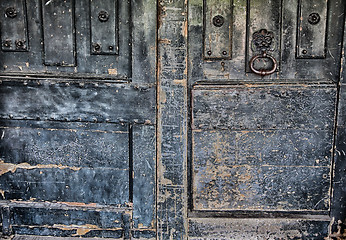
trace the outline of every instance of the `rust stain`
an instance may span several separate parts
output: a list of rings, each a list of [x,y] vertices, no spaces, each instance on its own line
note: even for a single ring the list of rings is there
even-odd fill
[[[40,164],[33,166],[27,163],[14,164],[10,163],[5,163],[4,160],[1,160],[0,163],[0,176],[6,174],[4,173],[12,172],[12,173],[16,172],[17,169],[25,169],[29,170],[34,169],[42,169],[51,168],[66,169],[70,169],[76,171],[80,170],[81,168],[79,167],[67,166],[51,164],[44,165]]]

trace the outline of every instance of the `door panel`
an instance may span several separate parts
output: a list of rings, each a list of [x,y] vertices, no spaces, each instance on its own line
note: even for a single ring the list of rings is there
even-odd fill
[[[89,0],[77,1],[72,0],[64,1],[37,0],[33,1],[9,1],[1,0],[1,10],[15,9],[17,16],[12,18],[2,14],[1,18],[2,26],[1,30],[3,51],[1,55],[1,62],[4,73],[11,73],[15,75],[32,74],[36,73],[53,75],[57,73],[75,78],[80,77],[98,79],[131,79],[131,44],[130,22],[131,10],[129,1],[110,0],[102,4],[96,4]],[[18,47],[18,41],[22,41],[24,46]],[[102,13],[106,16],[104,20],[100,20]],[[109,42],[103,39],[112,39]],[[24,35],[28,31],[28,36]],[[8,44],[12,45],[6,48]]]
[[[129,133],[127,126],[115,126],[111,124],[79,124],[69,123],[51,124],[43,122],[26,122],[21,125],[17,124],[12,127],[5,123],[1,130],[3,137],[1,144],[2,157],[5,161],[2,165],[2,174],[0,178],[0,188],[3,192],[4,199],[9,200],[18,199],[27,200],[71,202],[124,205],[128,204],[129,194],[129,147],[128,143]],[[112,186],[103,184],[103,179],[113,182]],[[116,193],[110,189],[117,189]]]
[[[212,60],[204,55],[204,45],[206,40],[215,38],[222,33],[212,31],[208,36],[203,34],[209,26],[205,21],[212,21],[213,17],[222,14],[225,9],[220,9],[207,11],[208,0],[201,0],[189,2],[189,39],[193,39],[189,43],[190,58],[194,60],[190,67],[189,83],[219,83],[223,81],[228,83],[251,82],[273,82],[269,79],[281,82],[312,82],[329,80],[334,82],[338,81],[340,64],[339,58],[341,37],[344,22],[336,15],[343,12],[343,1],[327,1],[328,10],[325,14],[325,7],[326,1],[318,1],[319,11],[312,9],[303,20],[299,20],[299,4],[306,1],[293,0],[273,1],[269,0],[259,1],[233,0],[231,24],[232,30],[230,46],[232,51],[230,60],[228,56]],[[271,34],[271,43],[267,50],[268,54],[274,57],[277,63],[277,67],[275,73],[262,79],[258,76],[253,75],[249,65],[250,60],[261,53],[254,43],[256,39],[255,34],[264,29]],[[297,37],[300,32],[300,21],[308,22],[310,13],[318,13],[320,20],[316,25],[308,23],[310,28],[317,29],[315,33],[311,30],[306,32],[304,41],[308,42],[312,39],[321,39],[309,48],[321,48],[321,44],[326,46],[324,49],[325,55],[320,57],[314,56],[301,58],[297,53]],[[325,23],[328,32],[321,35],[317,33],[324,28]],[[220,37],[218,39],[222,45],[225,40]],[[214,29],[220,29],[211,23]],[[323,36],[327,36],[324,43]],[[225,6],[219,4],[219,8]],[[327,46],[339,46],[335,48]],[[271,68],[269,62],[267,67]]]
[[[335,15],[343,15],[344,3],[340,1],[300,1],[294,0],[272,1],[236,0],[215,6],[209,0],[189,1],[189,76],[190,120],[189,141],[190,145],[189,164],[189,235],[191,239],[240,239],[277,238],[322,239],[328,235],[327,225],[335,223],[331,211],[335,203],[331,201],[334,161],[334,140],[339,78],[343,20]],[[214,45],[222,46],[224,50],[219,50]]]
[[[329,210],[329,203],[330,171],[331,165],[333,134],[333,118],[336,94],[334,89],[317,87],[315,89],[296,87],[261,87],[253,88],[249,87],[204,89],[196,87],[193,91],[194,102],[193,111],[192,149],[193,153],[193,186],[194,210],[230,210],[234,209],[251,210]]]
[[[1,42],[0,63],[2,67],[0,73],[0,133],[0,202],[2,230],[2,235],[14,235],[18,238],[26,238],[40,236],[127,239],[151,239],[156,237],[156,81],[155,71],[156,23],[155,1],[126,1],[60,0],[10,1],[0,0]],[[19,47],[15,44],[20,40],[24,43]]]

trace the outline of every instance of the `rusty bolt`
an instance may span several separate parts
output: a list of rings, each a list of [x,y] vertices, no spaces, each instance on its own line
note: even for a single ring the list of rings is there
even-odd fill
[[[5,10],[6,17],[13,18],[15,18],[17,16],[17,12],[15,8],[14,7],[10,7]]]

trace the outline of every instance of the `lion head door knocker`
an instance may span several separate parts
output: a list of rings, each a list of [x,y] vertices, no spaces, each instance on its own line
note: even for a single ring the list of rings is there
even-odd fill
[[[252,50],[256,55],[252,57],[249,63],[251,71],[259,75],[264,76],[269,75],[275,72],[277,68],[277,62],[274,57],[270,55],[270,52],[273,52],[275,49],[274,37],[273,33],[268,31],[265,28],[253,33],[253,37],[251,45]]]

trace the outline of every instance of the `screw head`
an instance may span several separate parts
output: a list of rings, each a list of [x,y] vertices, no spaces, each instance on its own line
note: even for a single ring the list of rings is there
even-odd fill
[[[227,55],[227,51],[223,51],[222,53],[223,55]]]
[[[213,18],[213,25],[217,27],[221,27],[224,23],[225,21],[223,16],[219,15],[215,16]]]
[[[305,54],[303,55],[307,54],[307,50],[303,49],[305,50],[302,50],[302,54]]]
[[[15,18],[17,16],[17,12],[15,8],[14,7],[10,7],[6,9],[5,12],[6,17],[13,18]]]
[[[320,15],[317,13],[311,13],[308,18],[308,22],[313,25],[318,24],[320,21]]]
[[[211,50],[208,50],[207,53],[209,56],[213,53],[212,52]]]
[[[107,22],[109,18],[109,15],[107,11],[100,11],[98,15],[98,19],[102,22]]]

